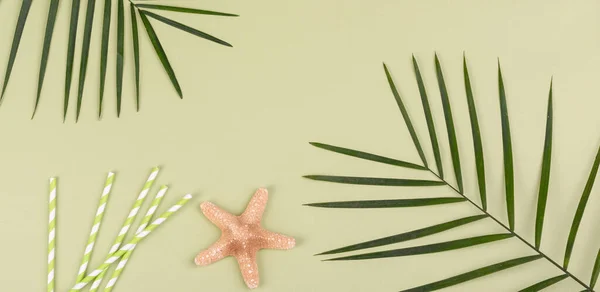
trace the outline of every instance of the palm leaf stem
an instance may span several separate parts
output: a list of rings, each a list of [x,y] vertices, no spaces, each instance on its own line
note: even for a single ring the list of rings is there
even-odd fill
[[[541,251],[507,226],[491,214],[489,213],[468,197],[464,195],[464,193],[460,191],[444,179],[439,176],[428,166],[427,167],[428,171],[432,173],[435,176],[442,182],[449,187],[459,195],[466,199],[466,200],[505,229],[516,238],[517,238],[528,246],[540,255],[559,269],[565,274],[577,282],[584,287],[585,287],[586,291],[594,291],[587,284],[578,278],[567,270],[562,266]]]

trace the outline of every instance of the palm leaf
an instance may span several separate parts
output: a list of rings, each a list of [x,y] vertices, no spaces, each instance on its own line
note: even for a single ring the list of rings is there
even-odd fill
[[[352,260],[359,260],[383,258],[408,256],[434,253],[452,250],[465,248],[473,246],[492,242],[510,238],[515,235],[508,233],[503,234],[494,234],[474,237],[438,243],[420,246],[404,248],[392,250],[376,252],[328,259],[327,261]]]
[[[460,196],[456,198],[444,197],[332,202],[306,204],[313,207],[338,208],[369,208],[430,206],[433,201],[454,199],[458,202],[468,202],[481,211],[479,217],[468,217],[391,236],[371,240],[326,251],[318,255],[349,252],[401,242],[447,230],[488,217],[507,232],[495,236],[514,237],[530,248],[536,255],[509,260],[481,268],[459,275],[407,290],[405,291],[432,291],[454,285],[542,258],[560,271],[560,275],[550,277],[527,287],[525,291],[537,291],[568,278],[578,283],[587,291],[591,291],[600,271],[600,250],[595,263],[589,286],[568,270],[568,260],[572,251],[578,228],[600,165],[600,150],[599,148],[573,221],[565,254],[565,264],[561,266],[557,262],[540,250],[546,206],[550,184],[550,174],[553,119],[552,90],[552,82],[549,89],[546,123],[546,131],[538,193],[538,210],[536,218],[535,243],[529,243],[524,235],[514,232],[514,184],[513,153],[505,89],[500,65],[498,65],[498,79],[504,163],[505,193],[509,222],[506,226],[500,219],[487,212],[487,197],[482,142],[470,76],[467,67],[466,57],[463,56],[463,69],[467,106],[469,110],[471,132],[473,137],[475,162],[481,206],[464,194],[460,181],[462,180],[458,141],[449,99],[439,59],[436,54],[435,67],[449,139],[449,148],[453,154],[452,161],[459,186],[455,187],[435,172],[425,162],[423,167],[440,180],[431,180],[416,178],[397,178],[355,177],[324,175],[310,175],[305,177],[315,180],[347,184],[380,186],[384,187],[399,186],[425,187],[430,186],[446,186]],[[426,247],[435,252],[468,247],[473,238],[463,238],[448,242],[429,244],[422,246],[339,257],[330,260],[351,260],[390,257],[426,253]],[[347,148],[312,142],[314,146],[337,153],[379,163],[419,169],[403,161]],[[388,68],[384,66],[384,70],[393,93],[417,151],[422,153],[414,124],[408,117],[408,111],[398,93],[396,85],[392,82]],[[422,89],[426,88],[419,69],[414,61],[413,66],[417,76],[417,85]],[[425,113],[425,121],[428,130],[434,121],[427,118]],[[488,235],[474,237],[480,240],[489,239]],[[421,89],[421,103],[426,100]]]
[[[390,165],[421,170],[428,170],[425,167],[411,163],[394,159],[381,156],[369,153],[351,149],[340,147],[335,146],[327,144],[314,142],[310,142],[310,144],[316,147],[330,151],[354,157],[362,159],[381,163]]]
[[[384,70],[391,90],[393,94],[408,129],[411,137],[421,159],[421,160],[425,167],[428,165],[422,148],[421,146],[415,130],[412,123],[405,106],[401,98],[393,81],[390,73],[386,65],[384,63]]]
[[[520,292],[536,292],[548,287],[561,281],[569,277],[565,274],[562,275],[556,276],[539,282],[528,287],[524,289],[520,290]]]
[[[32,118],[34,117],[38,106],[41,95],[41,91],[43,86],[48,60],[49,53],[55,25],[56,21],[58,8],[59,0],[51,0],[49,8],[44,38],[40,68],[38,78],[37,93]]]
[[[69,35],[67,54],[66,70],[65,81],[65,93],[63,107],[63,120],[66,119],[67,112],[69,103],[73,69],[74,61],[76,40],[80,6],[80,0],[73,0],[72,2],[70,18]]]
[[[6,88],[10,79],[13,67],[15,62],[19,47],[21,39],[29,12],[32,4],[32,0],[23,0],[21,6],[13,38],[9,59],[6,70],[1,94],[0,95],[0,101],[2,100],[6,91]]]
[[[466,56],[463,55],[463,70],[465,87],[471,125],[471,129],[473,140],[475,160],[480,198],[483,210],[487,210],[487,196],[485,174],[485,167],[483,149],[482,141],[475,103],[474,99],[467,65]]]
[[[502,135],[503,144],[504,166],[505,186],[505,190],[507,209],[508,218],[510,229],[514,230],[515,221],[514,204],[514,179],[513,160],[512,141],[511,137],[506,97],[500,64],[498,62],[498,83],[499,87],[500,109],[501,113]]]
[[[184,13],[199,14],[207,15],[222,16],[227,16],[236,17],[240,15],[219,12],[206,10],[188,8],[163,5],[151,4],[135,4],[137,8],[153,9],[167,11],[180,12]]]
[[[433,152],[439,177],[442,178],[444,177],[440,150],[434,123],[425,87],[419,67],[415,57],[413,54],[412,58],[413,66],[419,91],[421,98],[424,113],[426,120]]]
[[[141,13],[145,15],[153,18],[159,21],[176,28],[194,35],[205,39],[225,46],[232,47],[232,45],[227,42],[220,39],[211,35],[190,27],[162,16],[153,13],[148,11],[141,11]]]
[[[535,240],[535,244],[536,248],[540,248],[546,206],[549,186],[551,161],[552,145],[553,112],[552,107],[552,83],[551,81],[548,103],[545,140],[542,164],[542,169],[539,190],[536,219]]]
[[[110,35],[112,0],[105,0],[104,3],[103,21],[102,34],[101,50],[100,71],[100,82],[99,103],[98,116],[101,117],[102,113],[104,92],[106,76],[106,72],[108,56],[109,35]]]
[[[452,286],[494,273],[517,266],[542,258],[542,255],[534,255],[514,259],[495,264],[478,269],[452,277],[446,279],[410,289],[404,290],[401,292],[408,292],[431,291],[439,290],[448,287]]]
[[[365,185],[392,186],[441,186],[446,184],[444,182],[427,180],[405,179],[386,178],[368,177],[359,177],[339,176],[317,175],[308,175],[304,178],[321,181],[333,182],[346,184]]]
[[[463,202],[467,200],[463,198],[433,198],[411,199],[382,200],[354,201],[334,202],[316,203],[306,204],[307,206],[329,208],[391,208],[414,207],[427,206],[445,204]]]
[[[93,23],[96,0],[88,0],[87,5],[85,22],[84,27],[84,31],[80,64],[79,78],[78,89],[77,101],[76,114],[76,121],[78,120],[80,113],[82,102],[88,63],[89,57],[89,51],[91,42],[91,38],[93,27]]]
[[[124,15],[124,9],[125,9],[123,0],[118,0],[117,23],[117,41],[116,70],[116,88],[117,110],[117,116],[120,117],[122,94],[123,82],[124,60],[125,62],[124,51],[124,32],[125,28]],[[134,19],[131,20],[134,21]]]
[[[173,69],[163,48],[157,35],[147,17],[141,12],[139,15],[156,53],[160,60],[173,86],[177,92],[181,99],[183,97],[182,91]]]
[[[595,181],[598,171],[600,164],[600,148],[599,148],[587,181],[585,186],[579,203],[571,226],[567,242],[563,264],[563,268],[567,269],[569,264],[570,259],[573,249],[575,241],[582,218]]]
[[[135,6],[130,2],[130,9],[132,29],[132,38],[134,58],[135,81],[136,97],[136,111],[139,111],[140,105],[140,61],[139,54],[140,56],[139,42],[138,27]]]
[[[390,236],[356,244],[328,251],[318,254],[319,255],[335,254],[340,253],[359,250],[381,246],[407,241],[435,234],[474,222],[487,217],[487,215],[475,215],[431,226],[396,235]]]
[[[443,75],[441,65],[438,58],[437,53],[435,56],[435,62],[437,78],[443,107],[450,148],[454,171],[457,182],[458,190],[461,194],[463,190],[463,183],[460,159],[459,155],[458,144],[451,108],[446,86]]]

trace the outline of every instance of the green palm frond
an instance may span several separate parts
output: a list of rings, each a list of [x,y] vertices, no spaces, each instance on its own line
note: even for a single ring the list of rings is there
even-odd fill
[[[35,116],[41,99],[43,86],[49,60],[53,36],[55,32],[55,25],[62,4],[63,8],[70,4],[70,21],[68,34],[67,55],[65,67],[65,80],[63,108],[63,119],[65,119],[68,111],[74,74],[75,54],[78,48],[77,41],[78,27],[81,7],[85,6],[83,30],[83,38],[79,48],[81,53],[77,78],[76,105],[75,119],[78,120],[83,102],[92,36],[96,30],[101,33],[100,54],[100,73],[98,109],[98,117],[102,117],[109,54],[109,45],[111,41],[111,25],[116,18],[116,86],[115,90],[116,94],[117,117],[121,114],[122,95],[126,45],[125,34],[126,27],[125,18],[126,9],[130,9],[132,38],[133,60],[135,79],[135,94],[136,111],[140,109],[140,38],[137,18],[141,19],[144,29],[168,77],[180,98],[183,98],[183,93],[177,77],[157,34],[148,17],[169,26],[223,46],[232,47],[230,43],[200,30],[190,27],[152,11],[190,14],[212,16],[235,17],[239,15],[214,11],[197,9],[189,7],[180,7],[158,4],[149,4],[130,1],[127,7],[124,0],[117,0],[116,16],[113,15],[112,0],[99,1],[95,0],[73,0],[69,1],[51,0],[35,3],[42,5],[48,5],[48,11],[37,84],[37,88],[32,118]],[[22,36],[26,26],[33,0],[22,0],[21,6],[14,33],[12,44],[0,94],[0,101],[4,98],[17,57]],[[94,17],[102,17],[101,27],[94,28]],[[103,3],[103,9],[96,9],[97,2]]]
[[[7,86],[9,82],[16,58],[25,26],[29,13],[32,4],[32,0],[23,0],[20,10],[13,38],[9,59],[6,70],[5,75],[4,81],[2,87],[2,91],[0,94],[0,100],[2,100],[5,94]]]
[[[520,291],[538,291],[569,278],[580,284],[585,291],[592,291],[600,273],[600,250],[596,256],[590,282],[584,282],[568,270],[569,263],[580,224],[600,166],[600,148],[595,158],[574,217],[566,245],[565,255],[562,266],[540,250],[549,191],[552,154],[553,124],[553,97],[551,80],[548,96],[546,125],[535,221],[535,240],[533,244],[525,240],[523,236],[515,231],[515,179],[511,130],[504,81],[498,62],[498,89],[503,156],[505,198],[506,202],[507,223],[488,212],[484,151],[477,112],[466,57],[463,55],[463,75],[470,125],[479,197],[479,203],[469,197],[464,192],[461,160],[459,154],[459,141],[456,134],[455,122],[440,60],[436,54],[434,59],[435,69],[451,157],[452,169],[456,183],[449,183],[444,172],[440,148],[441,142],[438,138],[429,99],[417,60],[413,55],[412,62],[435,163],[435,169],[429,165],[417,134],[416,123],[412,120],[392,78],[389,68],[384,64],[384,73],[421,161],[417,163],[400,160],[349,148],[314,142],[309,143],[318,148],[356,158],[418,171],[422,177],[434,175],[435,179],[363,177],[327,175],[308,175],[304,177],[314,180],[347,184],[393,187],[428,187],[427,190],[451,189],[456,196],[443,197],[309,203],[307,206],[325,208],[345,208],[350,209],[422,207],[454,203],[471,204],[478,209],[479,214],[443,222],[419,229],[349,245],[320,253],[317,255],[337,256],[325,261],[367,260],[436,253],[488,244],[501,240],[516,239],[531,249],[531,254],[503,261],[404,291],[433,291],[462,283],[537,260],[544,260],[556,267],[559,273],[525,287]],[[482,235],[404,248],[370,252],[364,250],[376,247],[382,247],[444,232],[484,219],[489,219],[503,229],[501,233]],[[341,256],[336,255],[349,252],[356,254]]]

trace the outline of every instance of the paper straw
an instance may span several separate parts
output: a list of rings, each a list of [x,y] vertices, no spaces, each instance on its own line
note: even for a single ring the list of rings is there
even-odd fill
[[[147,227],[158,207],[168,188],[168,187],[163,185],[152,202],[146,214],[137,230],[136,234],[140,233]],[[133,249],[124,254],[122,258],[119,262],[116,269],[114,271],[105,287],[104,292],[110,292],[114,287],[119,277],[123,271],[125,267],[133,252]]]
[[[128,215],[121,228],[119,233],[114,242],[108,254],[109,255],[115,252],[119,249],[125,238],[131,226],[135,219],[142,204],[154,182],[159,172],[159,168],[155,167],[148,178]],[[101,274],[96,280],[91,287],[90,292],[96,292],[103,279],[104,273]]]
[[[108,269],[109,266],[114,263],[126,253],[134,249],[139,242],[150,234],[155,229],[163,223],[189,201],[193,197],[189,194],[187,194],[178,202],[162,214],[140,233],[136,234],[134,238],[128,243],[124,245],[117,251],[109,256],[104,263],[90,273],[70,290],[70,292],[80,291],[82,289],[99,275]]]
[[[49,179],[49,220],[48,253],[48,267],[47,290],[49,292],[53,292],[55,284],[54,280],[55,270],[55,246],[56,208],[56,178],[53,177]]]
[[[92,253],[94,249],[95,243],[99,230],[101,226],[104,213],[106,206],[111,190],[114,179],[114,172],[109,172],[107,176],[102,194],[99,201],[97,210],[90,233],[78,273],[77,278],[77,282],[84,278],[86,273],[87,269]]]

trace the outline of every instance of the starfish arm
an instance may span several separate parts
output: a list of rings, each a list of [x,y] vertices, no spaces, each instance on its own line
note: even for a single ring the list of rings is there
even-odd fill
[[[229,247],[229,242],[225,238],[221,237],[220,239],[205,250],[201,252],[195,257],[194,261],[196,265],[205,266],[218,261],[232,254]]]
[[[203,202],[200,207],[203,213],[212,223],[222,230],[227,229],[229,225],[233,224],[237,221],[237,217],[223,210],[214,204],[210,202]]]
[[[236,256],[239,266],[241,272],[244,280],[249,289],[253,289],[258,287],[259,283],[259,275],[258,266],[256,260],[256,252],[252,253],[246,253]]]
[[[285,250],[293,248],[295,245],[295,239],[292,237],[273,232],[267,230],[263,230],[262,233],[263,242],[260,248],[271,249],[276,249]]]
[[[241,220],[249,224],[253,224],[260,223],[268,200],[268,193],[267,189],[259,188],[255,193],[248,204],[244,213],[240,216]]]

